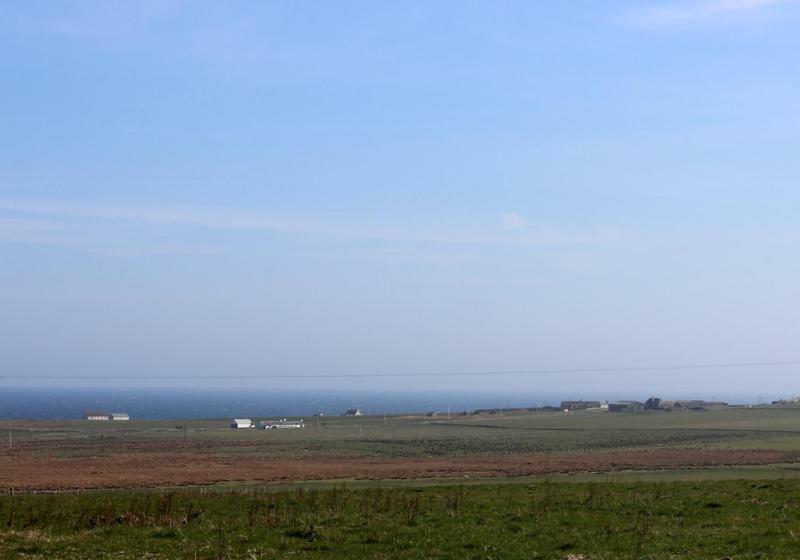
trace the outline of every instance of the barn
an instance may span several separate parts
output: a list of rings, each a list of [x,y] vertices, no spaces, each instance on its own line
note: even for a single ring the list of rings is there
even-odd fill
[[[231,428],[236,429],[243,429],[252,428],[254,425],[251,419],[233,419],[231,424]]]
[[[267,430],[274,429],[287,429],[304,428],[305,426],[303,419],[298,420],[280,419],[281,420],[269,421],[261,421],[258,428]]]

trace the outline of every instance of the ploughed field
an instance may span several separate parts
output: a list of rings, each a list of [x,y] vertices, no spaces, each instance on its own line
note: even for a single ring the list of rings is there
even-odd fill
[[[266,491],[251,488],[235,491],[128,492],[0,496],[0,558],[63,559],[105,558],[126,559],[358,559],[502,558],[507,559],[672,559],[677,558],[792,559],[800,557],[800,480],[639,483],[556,483],[543,479],[525,484],[348,489]]]
[[[690,469],[800,463],[800,409],[753,408],[694,413],[520,413],[439,418],[414,417],[309,418],[305,429],[269,430],[231,430],[227,420],[99,422],[77,421],[0,421],[0,430],[12,437],[0,450],[0,492],[89,488],[112,488],[207,484],[224,482],[265,483],[311,480],[512,477],[574,473]]]

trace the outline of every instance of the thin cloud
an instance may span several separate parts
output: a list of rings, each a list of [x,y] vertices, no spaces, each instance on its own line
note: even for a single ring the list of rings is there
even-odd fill
[[[46,219],[65,228],[80,228],[82,232],[105,231],[109,228],[122,230],[132,225],[168,228],[196,228],[218,231],[249,231],[287,235],[397,243],[444,244],[497,246],[580,245],[620,242],[626,236],[616,228],[603,227],[586,229],[545,226],[532,226],[515,212],[502,215],[499,226],[496,219],[467,224],[434,226],[386,225],[384,221],[329,221],[317,218],[277,217],[229,208],[205,208],[79,204],[55,202],[0,200],[0,212],[12,214],[14,219]]]
[[[223,250],[218,247],[193,244],[133,243],[129,241],[108,239],[106,233],[75,222],[55,219],[7,218],[0,216],[0,245],[29,245],[89,250],[93,253],[111,257],[184,254],[193,255],[218,253]]]
[[[4,217],[0,216],[0,241],[23,241],[35,240],[38,242],[48,242],[57,239],[59,231],[64,225],[57,221],[34,218]]]
[[[521,215],[515,212],[506,212],[501,214],[500,219],[502,225],[505,229],[512,230],[522,230],[528,226],[527,220]]]
[[[12,233],[28,231],[45,231],[59,228],[59,223],[49,220],[22,218],[4,218],[0,217],[0,232],[8,232]]]
[[[656,5],[633,10],[627,13],[623,18],[626,22],[637,25],[653,27],[663,27],[688,25],[716,20],[722,18],[738,16],[749,16],[773,6],[796,3],[798,0],[703,0],[705,1],[686,2]]]
[[[176,17],[182,13],[186,6],[185,0],[140,0],[133,2],[116,0],[112,1],[107,0],[101,1],[93,0],[53,11],[45,15],[44,29],[55,34],[77,39],[107,39],[136,37],[162,22]]]

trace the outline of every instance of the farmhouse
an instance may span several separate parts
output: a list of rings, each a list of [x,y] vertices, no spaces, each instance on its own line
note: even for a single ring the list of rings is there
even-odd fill
[[[615,403],[609,403],[608,408],[609,412],[631,412],[642,411],[644,408],[644,403],[636,401],[619,401]]]
[[[562,411],[573,411],[577,410],[598,409],[602,407],[603,403],[600,401],[587,401],[579,400],[575,401],[569,400],[571,401],[562,401],[560,407]]]
[[[345,416],[363,416],[363,412],[358,408],[354,408],[356,409],[349,409],[345,412]]]
[[[666,410],[695,411],[705,411],[709,409],[715,409],[727,407],[729,403],[718,401],[688,400],[674,401],[660,401],[660,408]]]
[[[280,419],[282,420],[266,421],[261,421],[258,428],[267,430],[274,429],[291,429],[304,428],[305,426],[303,419],[296,420]]]
[[[91,421],[107,421],[111,419],[111,417],[108,413],[104,412],[94,411],[88,411],[84,413],[84,419]]]
[[[231,428],[236,429],[245,429],[254,427],[252,420],[248,419],[233,419],[231,424]]]
[[[111,420],[116,421],[129,421],[130,419],[129,414],[127,413],[121,413],[117,412],[119,413],[111,413]]]

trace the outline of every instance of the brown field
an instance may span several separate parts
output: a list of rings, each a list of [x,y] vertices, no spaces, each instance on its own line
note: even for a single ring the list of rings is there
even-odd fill
[[[726,465],[761,465],[800,462],[800,453],[774,450],[696,449],[666,449],[457,457],[365,457],[321,456],[298,458],[270,458],[214,452],[180,444],[158,444],[131,451],[129,444],[120,452],[112,446],[97,447],[95,452],[72,456],[54,456],[32,446],[0,456],[0,487],[27,490],[150,487],[169,485],[201,485],[237,481],[260,482],[343,479],[362,479],[366,480],[459,477],[500,477],[633,470],[672,469]]]
[[[0,421],[0,434],[9,431],[14,444],[0,446],[0,493],[13,488],[20,490],[131,488],[228,483],[267,483],[331,480],[449,479],[534,476],[538,475],[693,469],[720,467],[800,464],[800,412],[779,410],[738,410],[692,414],[596,415],[530,414],[509,415],[492,421],[480,416],[432,422],[425,417],[397,417],[327,418],[301,430],[231,430],[226,420],[166,421],[142,421],[109,424],[74,421]]]

